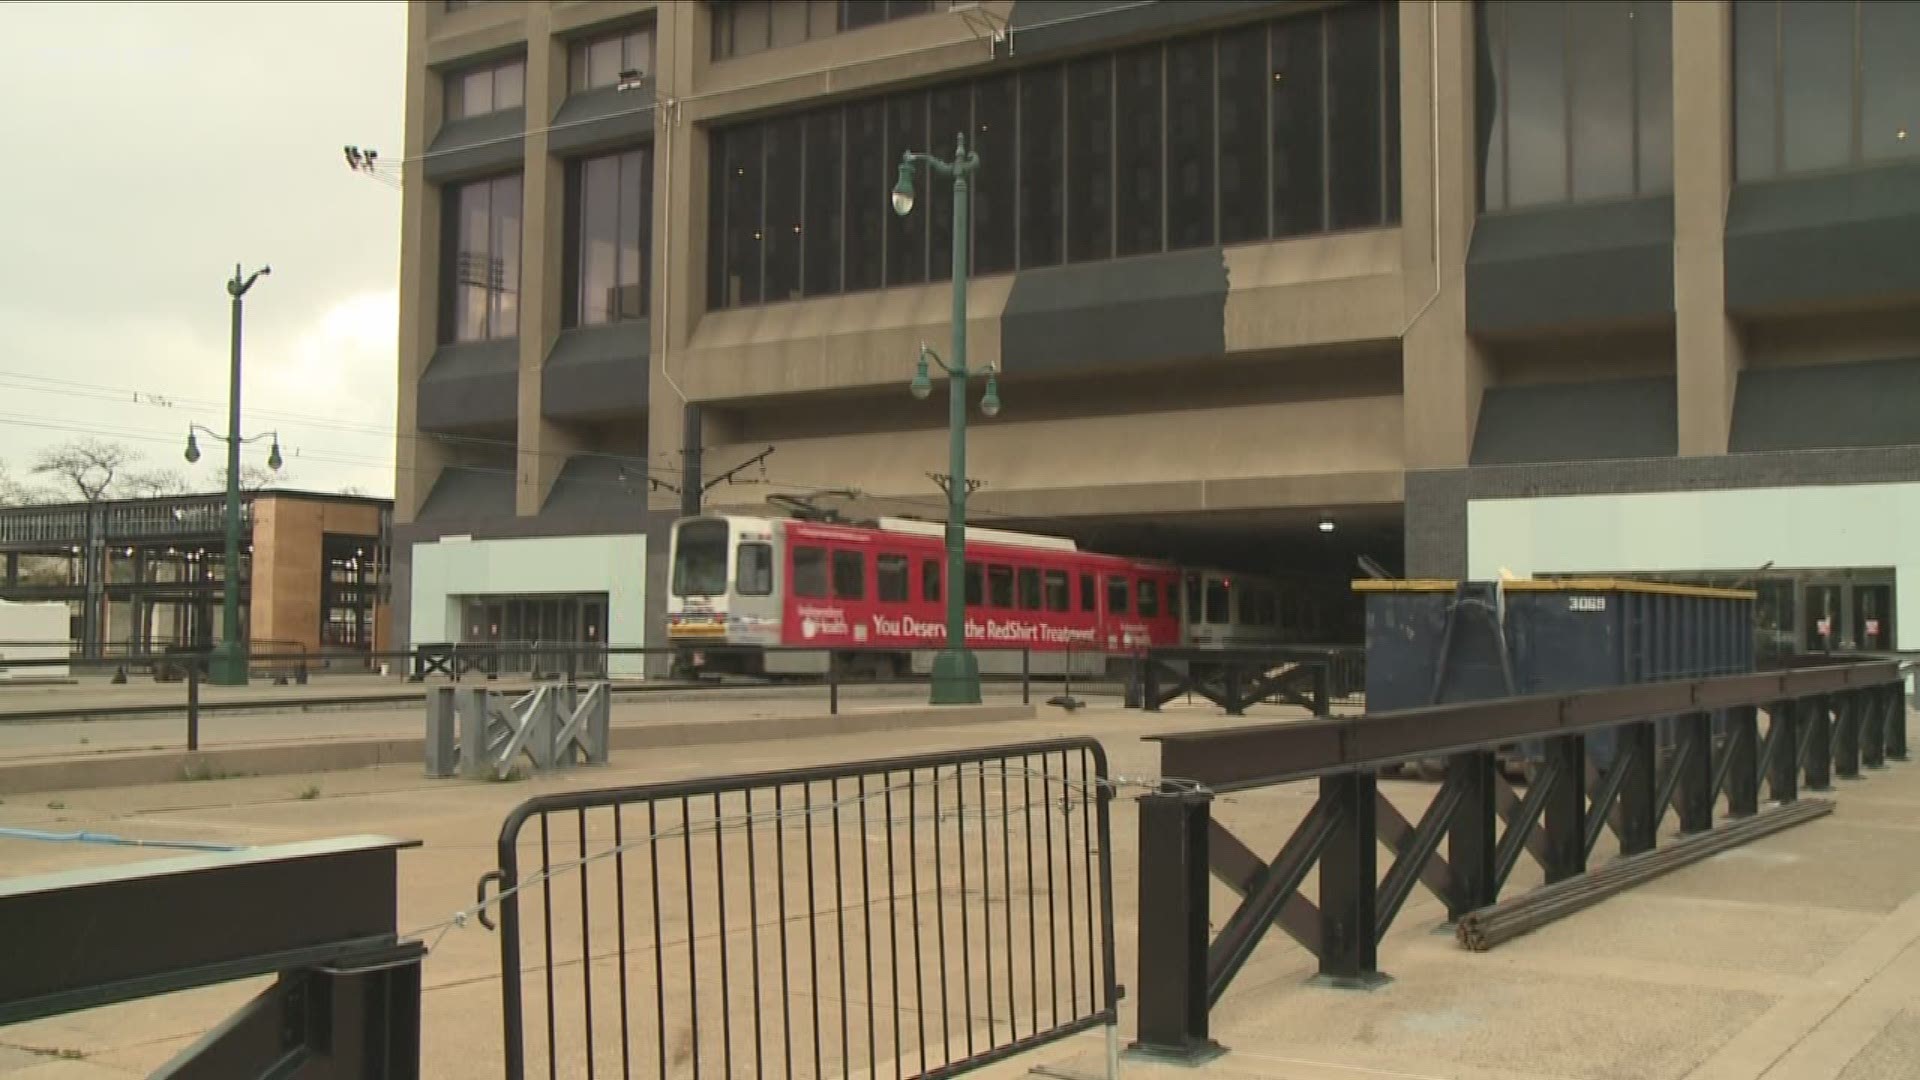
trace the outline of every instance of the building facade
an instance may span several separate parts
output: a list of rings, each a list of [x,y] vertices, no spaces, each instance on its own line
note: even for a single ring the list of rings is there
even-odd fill
[[[76,656],[105,659],[209,646],[221,640],[225,573],[225,495],[210,494],[0,508],[0,600],[66,603],[69,615],[65,636]],[[377,652],[390,647],[390,604],[386,587],[392,508],[389,500],[290,491],[243,492],[241,507],[241,633],[257,653]]]
[[[971,512],[988,524],[1070,533],[1097,547],[1236,564],[1342,590],[1361,554],[1411,576],[1607,572],[1748,581],[1767,590],[1769,617],[1794,646],[1920,644],[1920,357],[1920,68],[1920,3],[1186,0],[751,0],[417,3],[410,6],[406,116],[395,573],[406,633],[509,637],[485,604],[517,604],[546,631],[583,636],[590,603],[615,644],[658,643],[667,525],[694,489],[709,507],[766,509],[766,496],[837,490],[854,513],[941,516],[947,404],[906,394],[921,342],[945,350],[951,316],[952,204],[947,182],[921,174],[916,210],[896,217],[887,202],[903,150],[975,150],[967,314],[971,362],[997,368],[1004,411],[970,428]],[[508,544],[495,556],[435,554],[427,591],[412,586],[415,544]]]

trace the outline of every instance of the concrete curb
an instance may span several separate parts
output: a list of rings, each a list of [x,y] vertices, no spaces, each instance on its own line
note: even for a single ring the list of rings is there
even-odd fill
[[[194,753],[183,751],[106,752],[53,759],[0,764],[0,795],[115,787],[222,778],[325,772],[424,762],[423,740],[418,737],[373,737],[304,743],[218,747]],[[1038,716],[1032,705],[979,705],[844,711],[837,715],[616,724],[609,733],[612,751],[742,743],[1029,720]]]

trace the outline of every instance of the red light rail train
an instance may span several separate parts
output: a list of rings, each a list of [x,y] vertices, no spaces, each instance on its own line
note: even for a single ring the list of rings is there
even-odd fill
[[[888,517],[871,525],[816,522],[797,518],[713,515],[680,519],[672,528],[666,629],[678,674],[802,675],[824,673],[830,661],[846,673],[867,676],[927,672],[946,637],[944,523]],[[1288,626],[1279,587],[1269,578],[1081,550],[1072,539],[969,527],[965,547],[966,638],[986,672],[1019,672],[1025,648],[1034,672],[1104,673],[1141,648],[1171,645],[1216,646],[1274,644],[1312,635],[1311,627]]]

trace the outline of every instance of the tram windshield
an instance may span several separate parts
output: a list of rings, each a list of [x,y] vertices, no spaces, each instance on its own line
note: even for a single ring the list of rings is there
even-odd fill
[[[728,541],[728,527],[724,521],[691,521],[679,527],[670,587],[674,596],[680,597],[721,595],[727,591]]]

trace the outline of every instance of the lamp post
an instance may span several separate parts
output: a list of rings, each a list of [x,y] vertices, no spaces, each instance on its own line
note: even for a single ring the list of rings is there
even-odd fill
[[[964,546],[967,487],[965,456],[967,382],[975,373],[967,368],[966,323],[970,195],[968,177],[979,169],[978,155],[966,149],[964,135],[957,135],[953,162],[909,150],[903,154],[891,200],[895,214],[905,217],[915,205],[913,172],[923,162],[932,172],[952,178],[954,195],[952,255],[952,329],[951,364],[922,343],[910,389],[916,398],[925,399],[932,389],[928,366],[929,358],[950,377],[950,467],[946,485],[949,504],[945,531],[947,621],[945,643],[933,666],[930,702],[935,705],[980,703],[982,695],[978,659],[965,643],[965,565]],[[985,368],[986,386],[980,407],[987,417],[997,416],[1000,406],[995,369]]]
[[[213,652],[209,669],[210,682],[219,685],[246,685],[248,677],[247,666],[248,644],[240,639],[239,592],[241,579],[239,542],[240,520],[240,444],[271,436],[273,440],[268,466],[277,472],[283,461],[276,431],[247,438],[240,437],[242,343],[242,298],[260,276],[271,273],[267,266],[243,278],[241,267],[236,263],[235,275],[225,286],[231,298],[231,356],[228,431],[225,437],[199,424],[191,424],[184,457],[190,464],[198,461],[201,455],[195,437],[196,432],[227,444],[225,536],[225,560],[222,586],[223,606],[222,640]]]

